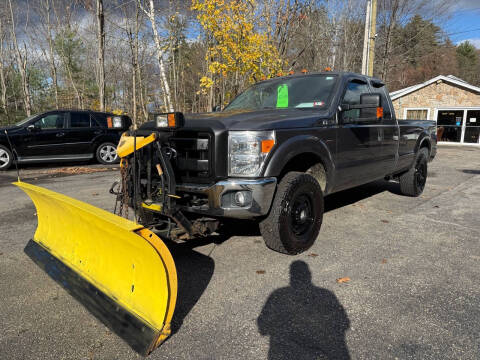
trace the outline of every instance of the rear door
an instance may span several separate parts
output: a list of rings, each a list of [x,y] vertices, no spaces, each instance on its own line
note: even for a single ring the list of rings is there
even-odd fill
[[[103,131],[97,127],[95,121],[92,125],[92,120],[89,112],[83,111],[73,111],[69,113],[67,124],[68,150],[67,150],[69,155],[75,155],[83,157],[93,157],[92,145],[95,138]]]
[[[67,142],[65,128],[65,112],[51,112],[40,116],[37,120],[30,124],[34,126],[33,130],[29,130],[28,139],[24,145],[24,149],[21,154],[21,158],[28,157],[26,158],[34,157],[36,158],[53,157],[64,154]]]
[[[337,152],[336,156],[337,172],[338,176],[336,178],[338,190],[351,187],[374,180],[382,176],[383,171],[380,167],[378,161],[381,156],[382,148],[383,133],[381,127],[381,122],[362,122],[358,120],[360,116],[360,110],[355,109],[341,112],[339,117],[340,121],[337,134]],[[360,104],[360,95],[363,93],[370,93],[371,91],[369,86],[365,79],[358,77],[349,80],[344,90],[343,98],[341,104],[355,105]]]

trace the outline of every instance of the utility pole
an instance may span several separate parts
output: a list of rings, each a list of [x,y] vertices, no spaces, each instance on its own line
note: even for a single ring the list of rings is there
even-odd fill
[[[368,72],[368,60],[369,50],[368,52],[370,33],[370,24],[371,4],[371,0],[367,0],[366,13],[365,25],[364,36],[363,50],[362,63],[362,74],[367,76]]]
[[[362,74],[370,76],[374,75],[373,74],[373,68],[375,52],[376,25],[377,7],[377,0],[367,0],[366,16],[365,25],[364,42],[362,62]]]
[[[368,74],[369,76],[373,76],[373,70],[375,54],[376,27],[377,7],[377,0],[371,0],[371,10],[370,23],[371,27],[370,28],[369,50],[368,63]]]

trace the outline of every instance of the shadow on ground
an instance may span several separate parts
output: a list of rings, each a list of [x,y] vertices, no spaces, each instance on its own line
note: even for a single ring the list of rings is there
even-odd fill
[[[290,285],[276,290],[269,296],[257,320],[258,328],[261,335],[270,336],[270,346],[268,356],[268,360],[293,359],[350,359],[349,351],[345,342],[345,334],[350,324],[347,314],[333,292],[313,285],[311,279],[311,273],[307,264],[302,261],[294,261],[290,267]]]
[[[167,245],[174,259],[177,271],[178,287],[177,301],[172,321],[172,336],[179,330],[183,323],[184,319],[196,304],[206,289],[213,275],[215,266],[212,258],[202,254],[192,249],[193,242],[177,244],[173,243]]]
[[[346,190],[329,195],[325,197],[325,213],[340,208],[344,207],[373,196],[386,191],[397,195],[401,195],[399,183],[382,180],[379,180],[377,181]]]
[[[332,194],[325,197],[324,212],[326,213],[352,204],[386,191],[390,192],[397,195],[401,195],[399,184],[394,182],[390,182],[383,180],[379,180],[374,182],[357,187]],[[227,219],[218,232],[219,233],[203,238],[195,239],[190,242],[192,248],[207,245],[213,243],[219,245],[226,241],[233,236],[261,236],[257,221]]]

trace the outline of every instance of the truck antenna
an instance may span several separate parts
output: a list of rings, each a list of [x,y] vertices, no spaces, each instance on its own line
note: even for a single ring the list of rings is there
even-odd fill
[[[18,182],[21,182],[19,170],[18,165],[18,155],[15,149],[10,140],[7,129],[4,130],[8,142],[10,147],[12,151],[12,154],[14,157],[13,161],[15,162],[16,170],[17,174],[17,178]]]

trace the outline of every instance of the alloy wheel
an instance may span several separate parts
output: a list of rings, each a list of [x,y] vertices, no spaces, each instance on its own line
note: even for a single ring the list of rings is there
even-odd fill
[[[2,149],[0,149],[0,168],[7,166],[10,160],[9,154],[4,150]]]
[[[118,155],[115,147],[111,145],[106,145],[101,148],[99,153],[101,158],[104,162],[111,163],[117,160]]]

